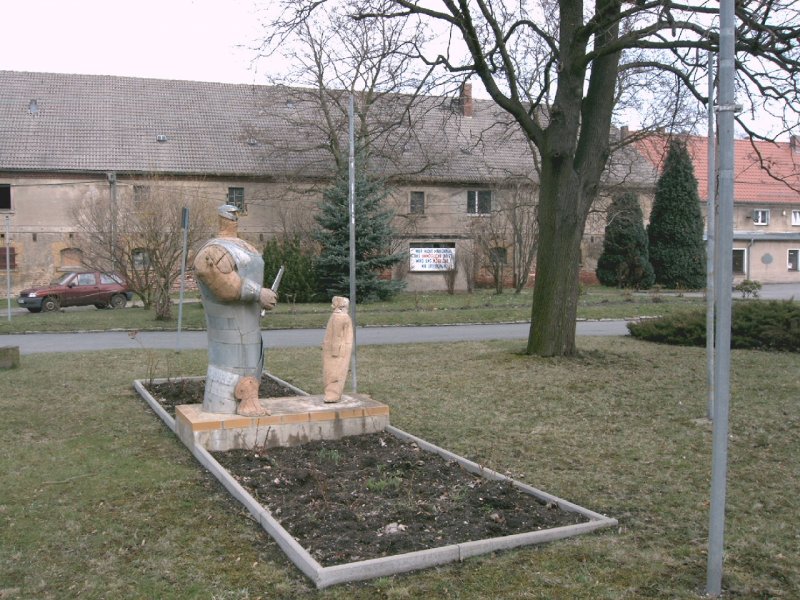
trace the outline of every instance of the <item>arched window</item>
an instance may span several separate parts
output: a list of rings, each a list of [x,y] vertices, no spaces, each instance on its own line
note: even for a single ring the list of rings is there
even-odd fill
[[[60,251],[60,269],[65,270],[70,270],[82,267],[82,258],[83,254],[81,249],[74,247],[68,247],[70,248],[65,248]]]

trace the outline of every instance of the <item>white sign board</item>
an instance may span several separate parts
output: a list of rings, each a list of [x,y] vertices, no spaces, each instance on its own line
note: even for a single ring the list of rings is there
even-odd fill
[[[446,271],[453,270],[455,266],[455,247],[437,248],[411,247],[410,249],[410,271],[414,272],[429,271]]]

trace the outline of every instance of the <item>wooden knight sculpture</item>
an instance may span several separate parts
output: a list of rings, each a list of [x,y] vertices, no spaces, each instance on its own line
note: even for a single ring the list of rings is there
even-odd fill
[[[260,319],[262,309],[272,309],[276,303],[276,295],[271,289],[262,287],[264,264],[260,253],[252,246],[238,237],[238,207],[223,204],[218,210],[220,228],[218,237],[212,239],[201,248],[194,261],[194,267],[205,311],[207,325],[209,362],[207,372],[203,408],[205,412],[236,413],[246,416],[256,416],[268,414],[258,401],[258,389],[263,369],[264,354]]]

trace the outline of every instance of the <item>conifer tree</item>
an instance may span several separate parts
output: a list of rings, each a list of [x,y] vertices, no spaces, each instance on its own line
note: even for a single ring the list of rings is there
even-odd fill
[[[654,282],[654,272],[649,260],[648,241],[643,222],[643,216],[637,196],[630,191],[614,198],[607,214],[603,251],[598,261],[596,272],[598,279],[603,285],[627,288],[648,289]]]
[[[670,144],[662,175],[658,180],[648,230],[650,260],[655,273],[656,283],[671,288],[697,289],[705,287],[706,277],[706,260],[703,236],[703,226],[697,182],[692,163],[685,144],[681,140],[673,139]]]
[[[356,267],[356,294],[358,302],[388,299],[404,287],[404,283],[396,280],[381,279],[381,275],[403,259],[403,254],[391,251],[393,232],[391,225],[392,213],[384,208],[382,204],[388,193],[383,182],[373,180],[357,170],[355,185]],[[314,216],[319,227],[314,233],[314,239],[321,245],[321,251],[316,263],[317,276],[323,292],[329,296],[338,295],[349,296],[350,285],[349,270],[349,174],[345,171],[338,175],[332,186],[324,191],[319,213]]]

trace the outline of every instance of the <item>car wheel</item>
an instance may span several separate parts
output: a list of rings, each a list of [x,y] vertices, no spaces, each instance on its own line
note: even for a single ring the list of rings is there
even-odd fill
[[[39,313],[42,311],[41,307],[28,307],[29,312],[34,313]]]
[[[57,311],[59,309],[60,305],[58,298],[50,296],[47,297],[42,300],[42,311],[47,312]]]
[[[98,309],[105,309],[109,306],[107,304],[103,303],[95,303],[94,306]]]
[[[120,294],[115,294],[111,299],[110,306],[115,309],[119,309],[125,307],[127,303],[127,299],[124,295]]]

